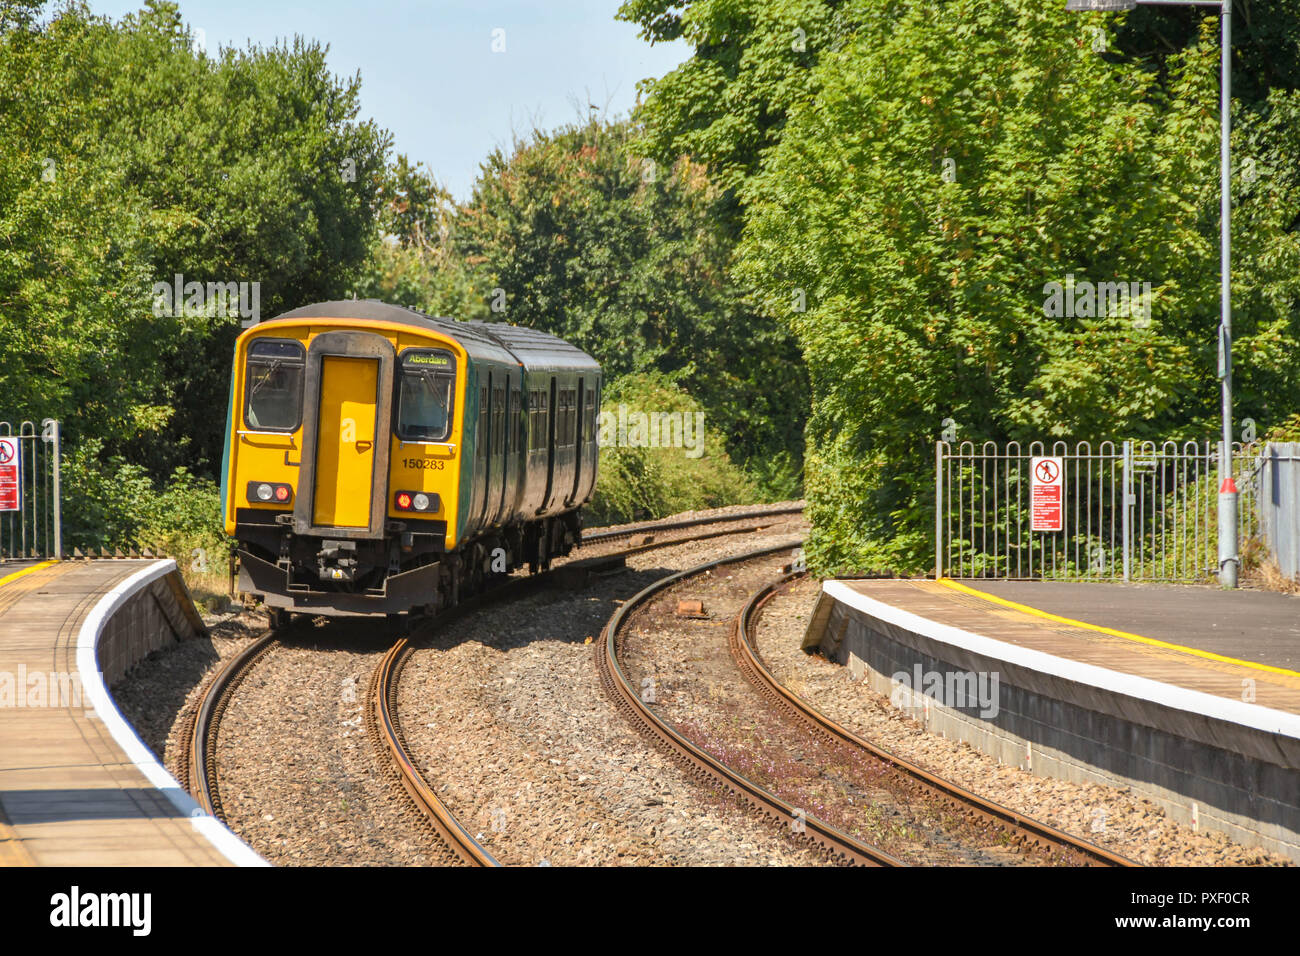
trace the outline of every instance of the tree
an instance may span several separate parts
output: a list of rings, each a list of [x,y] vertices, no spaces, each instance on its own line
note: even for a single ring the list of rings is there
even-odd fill
[[[0,382],[14,407],[64,418],[70,438],[98,437],[109,455],[121,453],[159,477],[181,464],[198,465],[210,474],[220,460],[231,348],[242,318],[205,309],[201,314],[154,314],[153,284],[185,281],[258,284],[263,316],[307,301],[341,296],[369,250],[375,229],[379,178],[390,139],[372,123],[357,121],[359,77],[340,82],[329,74],[321,46],[295,39],[291,45],[207,54],[196,50],[174,4],[150,1],[143,10],[114,24],[73,3],[40,28],[31,20],[0,35],[0,145],[8,159],[0,173],[0,329],[4,351]]]
[[[1217,319],[1217,57],[1211,21],[1199,44],[1173,59],[1166,87],[1139,65],[1094,52],[1092,29],[1105,24],[1030,0],[930,0],[908,4],[885,37],[863,33],[817,66],[816,95],[793,106],[783,137],[743,193],[751,211],[741,249],[742,273],[763,290],[770,311],[780,311],[794,286],[807,290],[808,312],[790,315],[810,369],[814,405],[808,433],[807,480],[814,531],[809,558],[822,571],[888,567],[917,570],[928,563],[934,441],[944,418],[956,419],[963,439],[1198,437],[1213,434],[1217,397],[1213,352]],[[1294,225],[1270,203],[1296,194],[1276,177],[1264,187],[1271,198],[1245,217],[1262,231],[1248,242],[1269,255],[1238,279],[1239,355],[1251,354],[1240,415],[1263,390],[1293,406],[1297,397],[1297,347]],[[1151,295],[1099,308],[1082,302],[1103,281],[1150,283]],[[1056,309],[1056,292],[1079,294],[1079,308]],[[1278,163],[1292,140],[1270,127]]]
[[[485,290],[486,279],[481,270],[468,262],[455,241],[460,211],[451,194],[434,179],[433,175],[401,154],[386,172],[381,193],[381,236],[372,247],[369,262],[353,286],[353,294],[360,298],[372,298],[458,319],[484,318],[488,313]]]
[[[684,159],[666,168],[633,154],[630,124],[594,121],[548,133],[537,132],[507,155],[498,149],[488,159],[458,226],[460,249],[489,276],[491,317],[547,330],[579,345],[599,360],[611,379],[634,372],[663,372],[698,400],[708,412],[711,435],[720,432],[732,457],[769,462],[783,452],[797,458],[807,392],[794,344],[786,331],[751,308],[743,288],[727,277],[732,241],[717,212],[724,198],[699,164]]]

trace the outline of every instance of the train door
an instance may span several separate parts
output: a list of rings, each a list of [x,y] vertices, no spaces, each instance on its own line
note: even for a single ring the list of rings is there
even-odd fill
[[[333,533],[343,537],[373,537],[383,535],[386,483],[377,479],[387,474],[389,443],[376,440],[377,435],[388,434],[395,353],[389,341],[369,333],[331,332],[316,336],[308,350],[304,402],[304,433],[300,488],[310,493],[299,495],[293,514],[296,534]]]
[[[360,528],[369,526],[373,489],[378,377],[378,360],[326,355],[322,361],[320,419],[313,505],[313,523],[318,526]]]
[[[574,445],[574,472],[572,485],[567,497],[566,504],[571,505],[578,499],[586,437],[585,428],[584,380],[579,377],[574,395],[573,423],[571,433]]]
[[[479,427],[477,438],[477,452],[482,470],[479,476],[479,506],[477,510],[478,525],[481,530],[488,524],[488,514],[491,497],[490,492],[492,473],[491,451],[492,411],[491,403],[492,391],[492,375],[489,371],[487,378],[487,385],[480,388],[480,404]]]
[[[554,485],[557,452],[556,439],[556,420],[558,412],[556,378],[551,376],[549,390],[549,414],[546,418],[545,424],[546,444],[546,473],[545,492],[542,499],[542,511],[549,511],[551,507],[552,492]]]
[[[509,466],[510,456],[511,375],[507,372],[498,391],[498,421],[496,427],[496,445],[500,467],[500,490],[496,508],[496,522],[505,521],[508,488],[511,484],[512,470]]]

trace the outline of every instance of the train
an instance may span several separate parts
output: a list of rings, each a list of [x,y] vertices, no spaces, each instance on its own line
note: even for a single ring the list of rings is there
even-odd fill
[[[254,324],[236,340],[221,477],[221,503],[225,530],[236,542],[240,591],[265,605],[275,625],[295,614],[386,617],[434,615],[525,566],[537,573],[581,543],[582,511],[596,485],[602,368],[589,354],[552,334],[506,323],[454,320],[370,299],[310,304]]]

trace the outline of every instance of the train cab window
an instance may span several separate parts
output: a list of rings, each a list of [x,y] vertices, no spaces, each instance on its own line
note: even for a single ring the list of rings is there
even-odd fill
[[[257,339],[250,345],[245,378],[246,402],[244,417],[248,428],[264,431],[293,432],[301,423],[302,400],[305,360],[305,350],[298,341],[274,339]]]
[[[455,357],[451,353],[439,350],[406,350],[401,357],[401,372],[397,422],[398,438],[405,441],[445,441],[450,434],[453,411],[453,389],[455,377]]]

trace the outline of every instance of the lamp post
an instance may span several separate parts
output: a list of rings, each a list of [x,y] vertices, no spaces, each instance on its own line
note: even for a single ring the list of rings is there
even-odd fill
[[[1219,453],[1218,558],[1221,587],[1236,588],[1239,566],[1238,543],[1238,495],[1232,472],[1232,383],[1230,271],[1230,128],[1231,0],[1066,0],[1067,11],[1119,12],[1131,10],[1137,6],[1210,6],[1219,8],[1222,26],[1221,73],[1221,135],[1220,154],[1221,176],[1221,317],[1218,339],[1218,373],[1221,384],[1222,439]]]

